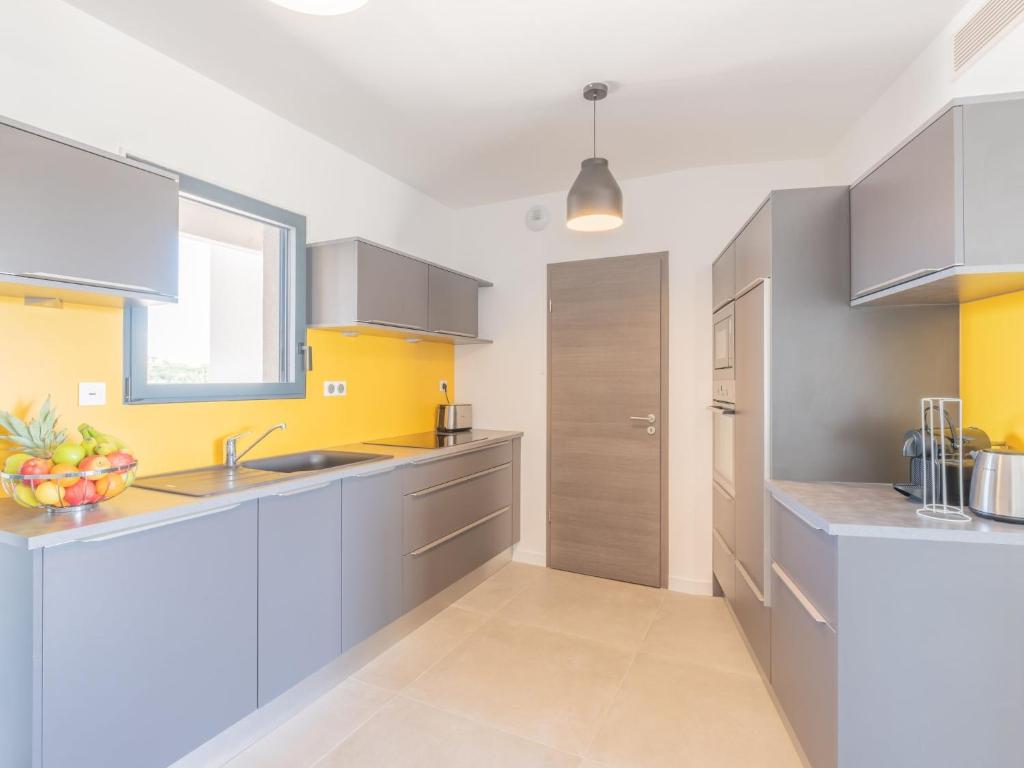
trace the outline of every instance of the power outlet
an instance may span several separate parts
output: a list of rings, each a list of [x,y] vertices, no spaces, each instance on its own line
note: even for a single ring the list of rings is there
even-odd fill
[[[448,382],[445,380],[440,380],[439,385],[439,392],[447,394],[448,392]]]
[[[339,397],[347,395],[347,383],[344,381],[324,381],[324,397]]]

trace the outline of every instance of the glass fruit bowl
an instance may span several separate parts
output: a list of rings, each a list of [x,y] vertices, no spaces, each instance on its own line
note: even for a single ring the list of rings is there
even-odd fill
[[[22,507],[46,510],[50,512],[78,512],[94,508],[98,503],[114,498],[135,482],[138,461],[131,461],[120,465],[50,474],[21,474],[0,472],[0,489]]]

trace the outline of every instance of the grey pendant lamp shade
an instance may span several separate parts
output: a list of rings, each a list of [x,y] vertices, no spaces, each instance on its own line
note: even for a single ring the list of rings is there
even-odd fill
[[[607,96],[608,88],[604,83],[591,83],[584,88],[584,98],[594,103],[594,156],[583,161],[580,172],[568,193],[567,202],[567,227],[577,231],[595,232],[615,229],[623,224],[623,197],[621,189],[610,171],[607,159],[596,156],[596,102]]]

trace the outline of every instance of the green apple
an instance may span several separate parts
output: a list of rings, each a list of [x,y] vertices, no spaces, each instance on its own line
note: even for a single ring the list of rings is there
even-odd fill
[[[64,442],[55,449],[51,458],[55,464],[68,464],[76,466],[86,457],[86,450],[81,444],[70,442]]]
[[[27,454],[21,453],[15,453],[7,458],[4,464],[4,472],[10,474],[19,474],[21,469],[25,462],[29,461],[33,457]]]

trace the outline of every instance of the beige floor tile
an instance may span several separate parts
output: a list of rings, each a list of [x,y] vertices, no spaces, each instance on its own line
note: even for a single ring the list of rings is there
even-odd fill
[[[545,568],[515,562],[511,562],[499,571],[455,603],[457,606],[489,614],[493,613],[499,609],[544,575]]]
[[[448,653],[486,621],[486,615],[452,606],[446,609],[357,672],[355,679],[394,691],[400,691]]]
[[[567,752],[581,754],[593,736],[603,714],[610,704],[633,657],[631,651],[495,617],[406,690],[408,696]]]
[[[663,601],[664,591],[641,586],[594,578],[561,571],[546,570],[544,576],[523,591],[497,612],[505,618],[591,639],[637,649]]]
[[[393,697],[393,693],[349,679],[304,709],[294,717],[229,762],[226,768],[308,768],[368,720]]]
[[[722,598],[693,596],[669,593],[666,598],[641,648],[642,652],[668,659],[703,665],[751,676],[760,677]]]
[[[404,698],[398,697],[318,764],[317,768],[491,768],[575,768],[579,762],[578,758],[452,714]]]
[[[695,665],[686,665],[640,654],[633,665],[588,754],[591,759],[619,768],[734,768],[752,766],[759,768],[800,768],[801,763],[763,684],[759,679]]]

